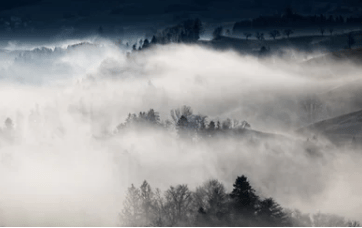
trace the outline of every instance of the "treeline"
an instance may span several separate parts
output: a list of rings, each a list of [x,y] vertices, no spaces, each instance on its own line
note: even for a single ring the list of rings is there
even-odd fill
[[[291,27],[291,28],[311,26],[326,27],[328,26],[331,27],[338,25],[353,24],[358,24],[362,23],[362,16],[358,17],[351,17],[345,18],[341,15],[337,16],[330,15],[328,16],[323,14],[310,16],[311,15],[305,16],[294,12],[288,7],[283,15],[264,16],[260,16],[251,20],[245,20],[235,23],[233,27],[233,33],[237,34],[238,33],[242,32],[247,28],[255,28],[278,27]]]
[[[318,214],[304,214],[297,210],[291,210],[283,208],[272,198],[263,198],[259,196],[250,184],[246,176],[242,175],[236,179],[231,192],[227,193],[223,184],[216,180],[210,180],[206,182],[192,191],[185,185],[170,186],[163,194],[160,189],[153,190],[148,182],[144,181],[140,188],[136,188],[133,184],[128,190],[120,217],[121,226],[227,226],[254,226],[258,227],[263,226],[317,226],[321,227],[338,226],[361,226],[357,221],[348,221],[342,217],[330,214],[316,213]]]
[[[135,43],[132,47],[133,50],[138,50],[144,49],[156,44],[180,43],[194,43],[198,41],[200,37],[204,30],[201,20],[197,18],[193,20],[191,19],[185,21],[175,26],[166,28],[154,35],[150,42],[147,38],[144,40],[139,40],[139,44]],[[138,49],[137,48],[138,45]]]
[[[162,129],[176,129],[176,130],[180,137],[189,139],[198,138],[211,137],[216,135],[220,135],[220,133],[239,133],[246,129],[251,127],[249,123],[246,122],[228,118],[224,121],[214,120],[207,121],[207,116],[198,114],[194,114],[190,106],[182,106],[184,107],[169,111],[172,120],[161,121],[159,113],[151,109],[147,112],[140,112],[139,115],[130,113],[124,123],[120,124],[116,127],[116,132],[120,133],[130,128],[137,129],[142,129],[149,127]]]

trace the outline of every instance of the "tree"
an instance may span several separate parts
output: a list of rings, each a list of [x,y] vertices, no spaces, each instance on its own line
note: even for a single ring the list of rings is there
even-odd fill
[[[361,224],[359,222],[355,221],[348,221],[348,227],[361,227]]]
[[[269,226],[270,227],[281,226],[285,226],[285,225],[289,226],[288,221],[287,214],[284,212],[282,207],[271,198],[268,198],[263,200],[259,203],[258,212],[257,212],[259,219],[260,222],[261,220],[261,225]]]
[[[274,30],[269,33],[271,37],[275,40],[277,36],[278,38],[280,36],[280,32],[278,30]]]
[[[316,119],[322,110],[323,108],[323,104],[321,100],[316,96],[315,95],[311,95],[302,100],[300,104],[303,110],[306,112],[307,116],[307,122],[310,123],[315,122]]]
[[[270,49],[265,47],[266,46],[262,46],[259,52],[259,57],[264,57],[268,55],[269,52],[270,54]]]
[[[319,29],[321,34],[322,34],[323,37],[325,30],[325,28],[321,27]]]
[[[264,34],[259,32],[256,32],[256,38],[259,40],[264,40]]]
[[[223,28],[224,27],[220,26],[216,28],[215,28],[212,35],[213,35],[213,39],[215,40],[220,38],[222,36]]]
[[[142,213],[142,220],[144,221],[143,224],[147,226],[147,225],[151,224],[154,219],[155,215],[154,217],[153,210],[154,194],[152,191],[151,186],[146,182],[148,181],[144,181],[141,186],[140,189],[140,197]]]
[[[181,35],[181,32],[179,31],[183,30],[182,41],[188,43],[192,42],[196,42],[200,37],[204,30],[201,20],[198,18],[194,20],[190,20],[192,19],[186,21],[181,25],[176,26],[170,29],[176,30],[178,31],[178,35]]]
[[[228,197],[226,193],[225,189],[222,183],[217,180],[213,179],[206,182],[200,187],[197,188],[195,194],[195,199],[196,207],[201,208],[201,212],[204,216],[201,217],[205,220],[207,214],[207,219],[209,223],[204,225],[214,226],[217,225],[222,225],[228,213]]]
[[[330,214],[317,213],[312,216],[313,218],[313,226],[318,227],[339,227],[348,226],[348,222],[346,222],[344,218],[336,215]]]
[[[247,179],[243,174],[241,177],[237,177],[237,178],[233,186],[234,187],[230,195],[234,212],[237,216],[240,216],[245,219],[248,219],[248,221],[243,221],[247,224],[250,223],[250,219],[251,219],[255,218],[257,206],[258,200],[259,202],[259,197],[255,194],[255,190],[252,188]]]
[[[132,48],[135,52],[137,49],[136,50],[136,45],[135,43],[132,47]]]
[[[14,125],[12,120],[9,118],[8,117],[5,121],[5,127],[10,130],[13,129]]]
[[[155,36],[153,35],[152,39],[151,40],[151,44],[156,44],[157,42],[157,40]]]
[[[291,223],[290,226],[297,227],[312,227],[312,222],[311,218],[309,214],[305,214],[301,212],[298,210],[286,210],[285,212],[288,216],[289,223]]]
[[[171,116],[175,123],[177,124],[178,120],[182,117],[181,116],[187,117],[186,118],[194,114],[193,113],[193,112],[191,107],[189,106],[184,105],[180,110],[180,108],[173,110],[171,110]]]
[[[334,31],[334,29],[333,28],[329,28],[330,35],[332,36],[332,35]]]
[[[179,185],[175,187],[172,186],[166,191],[165,195],[166,201],[165,210],[168,222],[167,226],[172,226],[179,225],[184,226],[191,222],[191,217],[193,214],[193,199],[192,192],[188,189],[187,185]]]
[[[197,227],[211,226],[212,225],[210,219],[208,215],[202,206],[198,210],[195,220],[194,226]]]
[[[250,128],[251,126],[248,122],[244,121],[243,120],[240,127],[243,129],[246,128]]]
[[[178,121],[176,127],[177,131],[178,129],[178,133],[181,137],[186,138],[189,134],[188,127],[188,123],[187,116],[186,118],[183,114]]]
[[[231,35],[231,33],[230,29],[227,29],[226,31],[226,35],[229,36]]]
[[[291,29],[285,29],[284,32],[285,35],[289,38],[290,35],[294,33],[295,32]]]
[[[124,207],[120,216],[121,221],[122,225],[127,226],[140,226],[139,222],[142,218],[141,210],[142,206],[141,197],[139,189],[135,188],[133,184],[132,185],[129,189],[128,187],[128,192],[124,203]]]
[[[160,124],[160,120],[159,113],[154,111],[153,109],[150,109],[147,114],[147,117],[146,117],[149,122],[155,124]]]
[[[355,40],[351,31],[350,34],[349,32],[347,36],[348,40],[348,46],[350,50],[353,44],[354,45],[355,44]]]
[[[147,38],[146,38],[144,42],[143,43],[142,49],[143,48],[148,48],[150,44]]]
[[[222,129],[227,130],[232,128],[232,123],[231,119],[227,118],[227,120],[223,121],[222,125]]]
[[[245,38],[246,36],[246,40],[248,40],[248,38],[252,36],[252,34],[247,32],[245,33],[244,34]]]

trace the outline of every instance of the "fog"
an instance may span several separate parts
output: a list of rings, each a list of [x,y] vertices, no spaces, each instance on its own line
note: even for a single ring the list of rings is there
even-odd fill
[[[260,195],[275,198],[283,207],[296,208],[304,212],[319,212],[332,213],[361,221],[362,189],[360,161],[362,155],[347,147],[340,148],[323,139],[318,142],[318,154],[307,154],[304,144],[305,139],[293,134],[296,129],[311,123],[300,104],[309,96],[318,96],[325,107],[313,122],[360,109],[356,100],[349,99],[349,85],[356,85],[362,72],[361,68],[349,62],[338,63],[326,60],[323,64],[308,65],[301,60],[317,56],[321,53],[305,54],[292,49],[294,59],[272,56],[265,59],[259,59],[253,56],[244,56],[232,51],[221,52],[199,46],[175,45],[161,46],[127,55],[127,47],[104,40],[88,40],[91,44],[69,47],[74,41],[53,44],[51,51],[35,49],[37,47],[12,44],[0,52],[0,122],[10,117],[14,123],[14,131],[7,132],[4,125],[0,142],[0,226],[115,226],[119,224],[118,215],[122,208],[122,201],[127,189],[132,183],[138,186],[146,179],[153,188],[167,189],[170,185],[187,184],[192,190],[210,178],[219,179],[230,192],[236,176],[246,175]],[[252,129],[282,135],[274,139],[266,139],[254,144],[240,138],[221,138],[217,140],[193,143],[179,139],[175,130],[159,130],[129,131],[118,135],[115,130],[117,125],[124,122],[129,113],[138,113],[152,108],[159,113],[162,120],[171,119],[169,111],[184,105],[192,107],[193,111],[208,116],[208,120],[224,120],[228,118],[248,121]],[[337,96],[346,97],[342,104],[325,95],[329,90],[342,87]]]

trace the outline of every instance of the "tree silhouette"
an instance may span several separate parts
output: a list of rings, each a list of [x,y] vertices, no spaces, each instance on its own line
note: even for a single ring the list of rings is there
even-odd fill
[[[321,101],[318,97],[314,95],[310,95],[301,101],[301,104],[300,102],[302,109],[306,112],[307,116],[307,120],[309,124],[310,123],[314,122],[322,110],[323,108],[323,104]]]
[[[252,36],[252,34],[247,32],[245,33],[244,34],[245,38],[246,36],[246,40],[248,40],[248,38]]]
[[[259,204],[258,211],[257,213],[262,225],[269,226],[283,226],[288,225],[288,219],[287,214],[283,211],[282,207],[271,198],[269,198],[262,200]]]
[[[151,123],[156,124],[160,124],[160,120],[159,113],[154,111],[153,109],[150,109],[147,114],[147,120]]]
[[[259,32],[256,32],[256,35],[255,35],[258,40],[264,40],[264,34]]]
[[[280,32],[278,30],[274,30],[269,33],[269,35],[275,40],[277,36],[278,38],[280,36]]]
[[[122,225],[127,226],[138,226],[140,225],[140,221],[142,218],[141,210],[142,206],[141,197],[139,189],[135,188],[133,184],[132,185],[129,189],[128,187],[128,192],[126,198],[124,202],[124,207],[121,214],[120,213],[120,218]]]
[[[200,207],[198,210],[198,212],[196,216],[194,226],[198,227],[211,226],[212,224],[208,215],[206,212],[203,208],[204,207]]]
[[[226,35],[229,36],[231,35],[231,33],[230,29],[227,29],[226,31]]]
[[[220,26],[216,28],[215,28],[212,35],[213,35],[213,39],[215,40],[220,38],[222,36],[223,28],[224,27]]]
[[[312,216],[313,218],[313,226],[318,227],[339,227],[348,226],[348,222],[346,222],[344,218],[336,215],[330,214],[317,213]]]
[[[178,121],[176,127],[177,130],[179,135],[184,138],[187,138],[188,137],[190,132],[187,130],[189,130],[188,127],[188,123],[187,116],[186,118],[183,114]]]
[[[355,40],[351,31],[350,34],[349,32],[347,36],[348,40],[348,46],[350,50],[351,48],[354,43],[355,45]]]
[[[222,129],[225,130],[231,129],[232,127],[232,123],[231,119],[227,118],[224,122],[223,120],[222,127]]]
[[[214,226],[217,225],[222,225],[222,223],[225,223],[226,216],[228,213],[228,197],[225,191],[223,184],[218,181],[214,179],[206,182],[202,186],[197,188],[195,194],[195,198],[196,206],[202,209],[203,215],[207,214],[207,219],[209,223],[204,225]],[[206,217],[203,216],[204,220]]]
[[[5,127],[10,130],[13,129],[14,125],[12,120],[10,118],[6,118],[5,123]]]
[[[187,185],[179,185],[175,187],[171,186],[165,193],[166,202],[165,209],[169,224],[166,225],[171,226],[179,225],[183,226],[187,225],[190,221],[190,217],[192,216],[193,212],[193,201],[192,192],[188,189]]]
[[[150,44],[147,38],[146,38],[143,43],[142,49],[143,48],[148,48]]]
[[[155,216],[154,215],[153,207],[154,199],[154,194],[152,191],[151,186],[146,182],[148,181],[144,181],[141,186],[140,189],[140,196],[142,212],[142,217],[143,223],[144,225],[148,225],[153,221]]]
[[[294,33],[295,32],[291,29],[286,29],[283,31],[285,35],[289,38],[290,35]]]
[[[298,210],[286,210],[285,213],[286,213],[288,217],[288,221],[290,224],[290,226],[297,227],[310,227],[313,225],[312,222],[311,218],[309,214],[305,214],[301,212]]]
[[[325,28],[321,27],[319,29],[321,34],[323,35],[321,36],[324,36]]]
[[[157,42],[157,40],[155,36],[153,35],[152,39],[151,40],[151,44],[156,44]]]
[[[263,57],[267,56],[270,51],[270,49],[265,47],[266,46],[262,46],[259,52],[259,57]]]
[[[231,192],[230,196],[232,200],[233,209],[237,216],[240,216],[246,220],[245,223],[250,223],[250,219],[251,219],[255,218],[257,206],[258,200],[259,202],[259,197],[255,194],[255,190],[252,188],[247,179],[243,174],[241,177],[237,177],[237,178],[233,186],[234,187],[232,192]]]

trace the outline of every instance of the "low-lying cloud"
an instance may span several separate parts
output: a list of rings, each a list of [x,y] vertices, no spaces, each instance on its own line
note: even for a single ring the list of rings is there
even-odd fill
[[[336,148],[326,141],[318,144],[318,155],[306,153],[304,141],[293,134],[294,130],[309,123],[308,115],[301,104],[308,96],[317,96],[325,107],[313,121],[343,113],[361,108],[346,99],[343,107],[324,96],[325,92],[342,85],[347,87],[339,93],[348,94],[348,84],[358,79],[361,69],[352,64],[330,64],[310,66],[304,63],[276,58],[264,60],[249,56],[242,56],[232,51],[220,52],[196,46],[174,45],[163,46],[127,55],[126,50],[107,41],[97,46],[88,45],[48,52],[31,51],[23,58],[12,53],[2,54],[0,59],[2,76],[0,84],[0,121],[10,117],[15,125],[15,130],[9,133],[4,126],[0,143],[0,226],[113,226],[119,224],[118,217],[126,189],[133,183],[138,186],[145,179],[154,187],[165,189],[172,185],[186,183],[193,189],[209,178],[219,179],[230,192],[235,177],[245,174],[260,194],[273,197],[285,207],[296,208],[306,212],[331,212],[354,219],[360,219],[360,169],[358,165],[362,156],[349,149]],[[248,121],[253,129],[284,135],[286,139],[266,139],[251,143],[246,140],[233,138],[194,143],[181,141],[174,130],[162,131],[157,130],[129,131],[119,134],[114,133],[117,125],[124,122],[129,113],[138,113],[152,108],[159,112],[162,120],[171,119],[169,111],[183,105],[191,106],[195,113],[208,115],[208,120],[224,120],[228,118]]]

